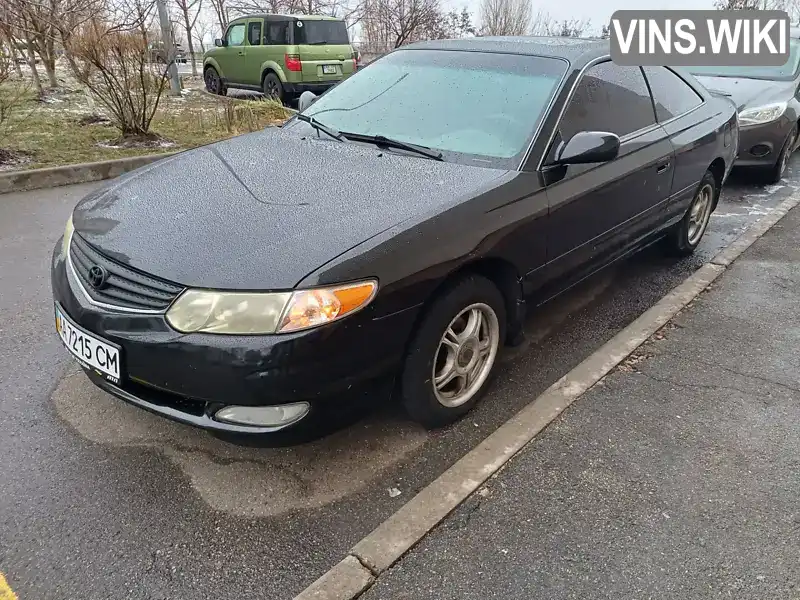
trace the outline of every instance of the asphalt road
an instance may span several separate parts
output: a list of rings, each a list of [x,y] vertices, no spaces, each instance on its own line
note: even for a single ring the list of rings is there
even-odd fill
[[[0,332],[4,344],[0,357],[0,474],[0,568],[21,598],[42,600],[72,598],[101,599],[290,598],[337,561],[358,540],[502,422],[644,311],[741,231],[799,186],[791,179],[767,188],[733,180],[728,187],[700,251],[692,258],[674,261],[651,249],[602,274],[541,310],[529,321],[530,345],[507,355],[493,390],[474,414],[449,430],[431,433],[418,429],[389,407],[326,439],[296,448],[264,449],[235,447],[192,429],[165,421],[116,401],[93,388],[67,357],[53,329],[48,269],[50,253],[71,207],[92,185],[0,196]],[[791,166],[800,176],[800,161]]]

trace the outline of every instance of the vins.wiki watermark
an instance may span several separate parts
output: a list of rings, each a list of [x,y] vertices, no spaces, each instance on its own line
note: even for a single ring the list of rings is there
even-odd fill
[[[786,11],[726,11],[708,10],[686,11],[642,11],[620,10],[612,15],[610,31],[611,56],[615,63],[628,66],[694,66],[698,65],[721,66],[779,66],[785,64],[789,58],[790,21]]]

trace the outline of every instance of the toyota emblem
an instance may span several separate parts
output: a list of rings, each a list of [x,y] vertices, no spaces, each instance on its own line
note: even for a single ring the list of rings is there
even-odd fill
[[[108,272],[102,266],[94,265],[88,270],[88,280],[92,287],[99,290],[103,288],[107,282]]]

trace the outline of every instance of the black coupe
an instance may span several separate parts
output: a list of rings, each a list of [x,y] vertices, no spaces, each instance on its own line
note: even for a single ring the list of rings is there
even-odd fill
[[[607,42],[552,38],[478,38],[414,44],[389,53],[321,96],[282,126],[188,151],[126,175],[92,193],[77,205],[52,258],[52,277],[57,331],[94,383],[119,398],[178,421],[219,432],[264,433],[298,427],[387,389],[394,392],[414,419],[430,428],[451,423],[471,409],[488,387],[502,344],[519,342],[525,313],[597,270],[656,240],[675,253],[688,254],[699,245],[737,152],[738,130],[735,106],[726,98],[710,95],[688,75],[671,69],[620,67],[609,61]]]

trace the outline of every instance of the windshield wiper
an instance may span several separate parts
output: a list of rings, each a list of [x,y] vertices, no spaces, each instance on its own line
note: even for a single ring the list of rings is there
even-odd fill
[[[297,114],[297,119],[307,123],[318,131],[321,131],[341,142],[346,142],[345,137],[337,130],[318,121],[311,116],[300,113]]]
[[[311,42],[307,45],[324,45],[328,44],[328,41],[324,40],[322,40],[318,41]]]
[[[343,135],[352,140],[373,143],[378,146],[394,148],[400,149],[419,154],[435,160],[444,161],[442,153],[427,147],[385,137],[381,135],[370,135],[362,134],[344,133]]]

